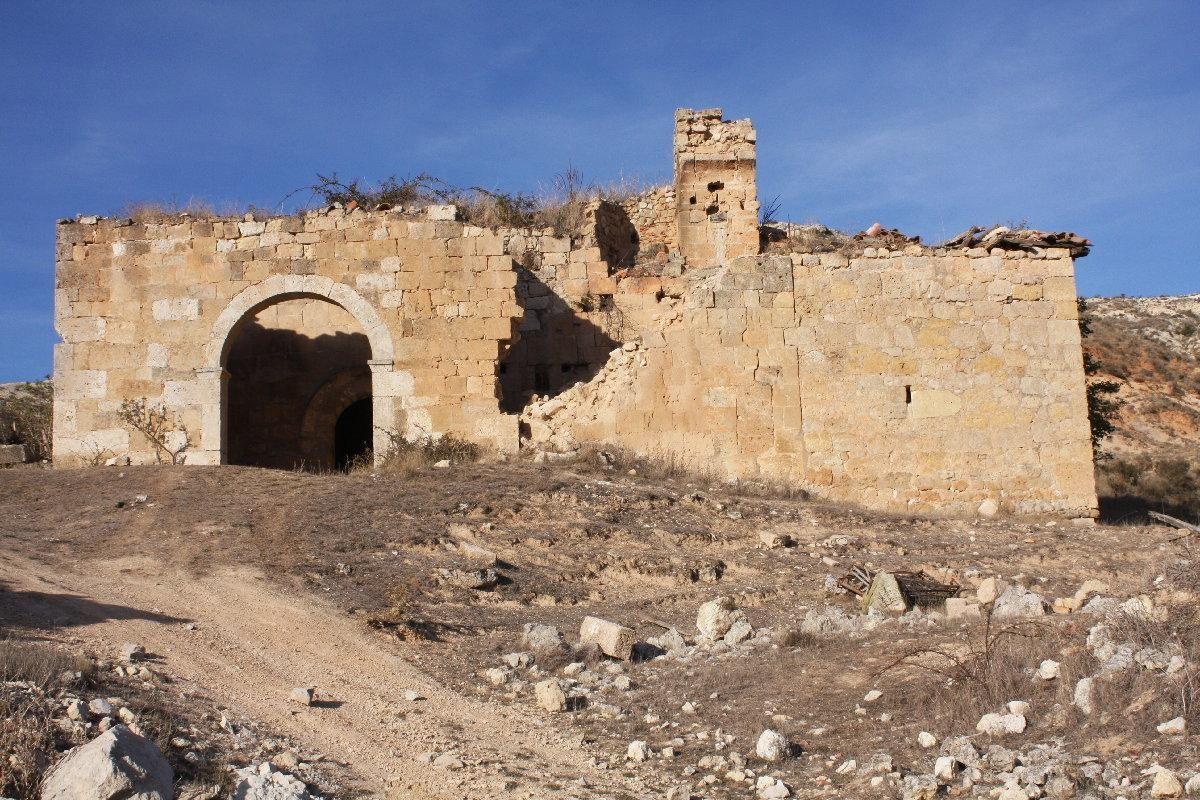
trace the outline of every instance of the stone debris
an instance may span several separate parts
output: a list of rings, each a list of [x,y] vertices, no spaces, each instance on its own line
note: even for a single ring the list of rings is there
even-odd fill
[[[769,762],[779,762],[787,758],[790,754],[791,748],[787,738],[776,730],[766,729],[761,732],[756,742],[755,753],[759,758]]]
[[[567,709],[567,695],[560,681],[554,677],[535,683],[534,690],[536,702],[542,709],[552,712],[559,712]]]
[[[1181,736],[1186,733],[1186,721],[1184,717],[1180,716],[1155,726],[1157,731],[1161,735]]]
[[[1041,680],[1046,681],[1058,679],[1061,674],[1061,668],[1059,662],[1050,659],[1046,659],[1041,662],[1035,673],[1036,677]]]
[[[579,638],[581,643],[590,644],[595,644],[605,655],[622,660],[630,660],[635,642],[635,635],[632,629],[610,621],[588,615],[582,621]]]
[[[69,751],[45,776],[41,793],[42,800],[172,800],[174,771],[154,743],[132,731],[124,725],[116,725],[87,743]]]
[[[1177,798],[1183,795],[1184,787],[1174,772],[1166,768],[1158,767],[1154,774],[1151,790],[1151,797],[1158,798]]]
[[[980,733],[993,736],[1023,733],[1027,723],[1025,715],[1014,713],[1001,714],[990,712],[982,716],[975,729]]]
[[[128,662],[132,662],[144,659],[146,656],[145,648],[140,644],[125,642],[120,649],[120,656],[123,661]]]
[[[524,625],[521,640],[521,646],[535,653],[555,651],[566,649],[566,642],[556,627],[537,623],[528,623]]]
[[[1085,677],[1078,681],[1073,692],[1073,697],[1072,702],[1084,715],[1091,715],[1094,711],[1094,683],[1095,679],[1092,677]]]
[[[1010,586],[995,599],[992,612],[995,619],[1004,619],[1038,617],[1045,615],[1045,602],[1041,596],[1020,586]]]
[[[651,751],[646,741],[636,740],[629,743],[626,754],[626,759],[633,762],[638,763],[645,761],[650,757]]]
[[[923,731],[918,734],[917,740],[920,747],[924,749],[929,749],[936,746],[939,743],[937,737],[928,732]]]
[[[276,769],[270,763],[264,762],[255,766],[251,766],[235,771],[237,782],[233,795],[233,800],[318,800],[317,796],[310,795],[304,782],[294,776]]]
[[[744,615],[737,606],[733,599],[727,596],[722,596],[706,603],[700,607],[697,617],[696,625],[701,637],[709,641],[715,641],[721,639],[726,635],[736,622],[744,619]]]

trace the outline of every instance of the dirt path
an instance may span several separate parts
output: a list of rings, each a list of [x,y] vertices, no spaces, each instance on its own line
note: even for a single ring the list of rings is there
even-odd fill
[[[87,561],[68,568],[37,563],[11,554],[0,554],[0,580],[6,584],[8,605],[2,613],[45,626],[69,626],[75,635],[112,653],[125,641],[137,641],[162,660],[166,671],[196,685],[217,700],[349,766],[360,777],[365,795],[395,798],[468,798],[523,797],[648,795],[644,787],[628,784],[622,776],[587,766],[587,753],[530,712],[491,704],[446,689],[403,658],[403,644],[384,641],[356,628],[343,614],[313,598],[287,593],[253,570],[225,570],[199,577],[163,571],[157,563],[145,560]],[[313,685],[332,701],[323,707],[305,708],[286,702],[291,687]],[[457,771],[420,762],[421,753],[454,751],[467,765]],[[417,691],[426,699],[407,701],[405,691]]]

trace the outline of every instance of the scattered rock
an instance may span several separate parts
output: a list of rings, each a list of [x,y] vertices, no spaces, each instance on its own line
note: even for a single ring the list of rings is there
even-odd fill
[[[787,758],[790,754],[790,744],[784,735],[772,729],[766,729],[761,732],[756,743],[755,752],[758,757],[769,762],[778,762]]]
[[[532,661],[532,659],[529,653],[517,652],[507,654],[502,657],[502,661],[508,666],[514,669],[523,669],[529,666]]]
[[[550,678],[537,683],[534,688],[535,696],[538,705],[547,711],[558,712],[565,710],[567,706],[567,696],[559,680],[554,678]]]
[[[989,577],[982,580],[979,584],[976,591],[976,597],[979,603],[985,605],[993,603],[1007,588],[1007,583],[1001,579],[994,577]]]
[[[41,794],[42,800],[170,800],[173,796],[173,770],[154,743],[122,725],[117,725],[87,743],[69,751],[44,777]]]
[[[701,636],[711,641],[715,641],[722,638],[736,622],[744,616],[730,597],[722,596],[703,604],[698,611],[696,626]]]
[[[991,498],[988,498],[981,502],[977,509],[978,513],[981,517],[990,518],[995,517],[999,511],[999,505],[997,501]]]
[[[311,687],[297,687],[292,689],[289,695],[289,701],[306,706],[311,706],[314,700],[315,690]]]
[[[1160,724],[1156,728],[1158,733],[1164,735],[1183,735],[1186,731],[1186,721],[1184,717],[1180,716]]]
[[[983,715],[977,724],[976,729],[979,733],[995,736],[1000,735],[1022,733],[1025,729],[1027,722],[1023,715],[1010,713],[1006,714],[988,713]]]
[[[1011,586],[996,598],[993,608],[993,616],[998,619],[1032,617],[1045,615],[1045,605],[1041,596],[1020,586]]]
[[[755,632],[749,622],[743,618],[735,621],[726,632],[722,640],[726,644],[730,646],[734,646],[743,642],[752,637]]]
[[[88,706],[80,700],[73,699],[66,702],[65,707],[69,719],[77,721],[87,721],[88,717]]]
[[[790,547],[794,546],[795,542],[793,538],[788,534],[777,531],[760,531],[758,534],[759,541],[768,549],[776,549]]]
[[[271,764],[265,762],[255,766],[250,766],[236,771],[235,775],[238,781],[233,794],[233,800],[309,800],[310,796],[304,783],[294,776],[273,768]]]
[[[1155,798],[1176,798],[1182,796],[1184,788],[1179,779],[1170,769],[1159,767],[1155,774],[1151,790],[1151,796]]]
[[[448,583],[462,588],[479,591],[489,590],[497,586],[500,580],[500,575],[494,568],[488,568],[469,570],[443,568],[437,571],[442,582]]]
[[[632,655],[635,637],[632,629],[610,621],[587,615],[583,620],[580,630],[580,639],[581,643],[596,644],[605,655],[624,660],[629,660]]]
[[[936,779],[932,776],[916,775],[909,775],[904,777],[901,789],[902,800],[935,800],[940,789]]]
[[[145,649],[142,645],[134,643],[127,642],[122,645],[120,652],[120,656],[123,661],[128,662],[132,662],[144,659],[146,655]]]
[[[102,698],[95,698],[88,703],[88,710],[91,715],[98,717],[108,717],[112,715],[114,711],[113,706],[106,700]]]
[[[974,602],[967,598],[957,597],[949,598],[945,601],[945,611],[948,619],[955,619],[978,618],[982,616],[981,606],[978,602]]]
[[[1085,677],[1078,681],[1073,693],[1073,703],[1084,715],[1091,715],[1094,710],[1094,678],[1090,677]]]
[[[484,676],[492,686],[501,686],[507,683],[509,678],[509,670],[497,667],[484,670]]]
[[[627,760],[640,763],[648,759],[650,755],[650,749],[646,741],[636,740],[629,743],[626,755]]]
[[[556,627],[537,623],[526,623],[523,628],[521,642],[522,646],[534,652],[547,652],[565,649],[566,645],[562,636]]]
[[[923,731],[918,734],[917,739],[919,746],[925,749],[929,749],[935,747],[938,743],[937,737],[928,732]]]
[[[1058,661],[1047,659],[1042,661],[1035,673],[1036,677],[1041,680],[1051,680],[1058,679],[1061,674],[1061,667]]]

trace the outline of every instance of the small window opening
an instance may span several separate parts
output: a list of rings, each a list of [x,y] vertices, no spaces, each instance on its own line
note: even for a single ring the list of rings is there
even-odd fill
[[[697,197],[692,195],[689,199],[689,204],[693,205],[697,204]]]
[[[724,189],[724,183],[721,181],[712,181],[707,184],[707,189],[711,192],[715,192]]]
[[[706,214],[710,216],[717,214],[719,211],[719,207],[715,204],[711,204],[706,209]]]
[[[912,400],[912,394],[911,385],[905,385],[905,404],[911,404]]]

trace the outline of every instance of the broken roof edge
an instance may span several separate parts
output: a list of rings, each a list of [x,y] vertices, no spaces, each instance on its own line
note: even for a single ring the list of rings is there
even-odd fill
[[[762,224],[760,228],[765,242],[764,252],[837,252],[860,255],[867,249],[903,251],[916,247],[921,252],[976,249],[1032,252],[1050,248],[1066,249],[1072,258],[1083,258],[1090,252],[1092,241],[1073,232],[1055,232],[1004,226],[983,227],[975,226],[941,243],[923,243],[920,236],[909,236],[897,229],[886,229],[878,223],[856,234],[849,234],[818,223],[798,223],[782,221]]]

